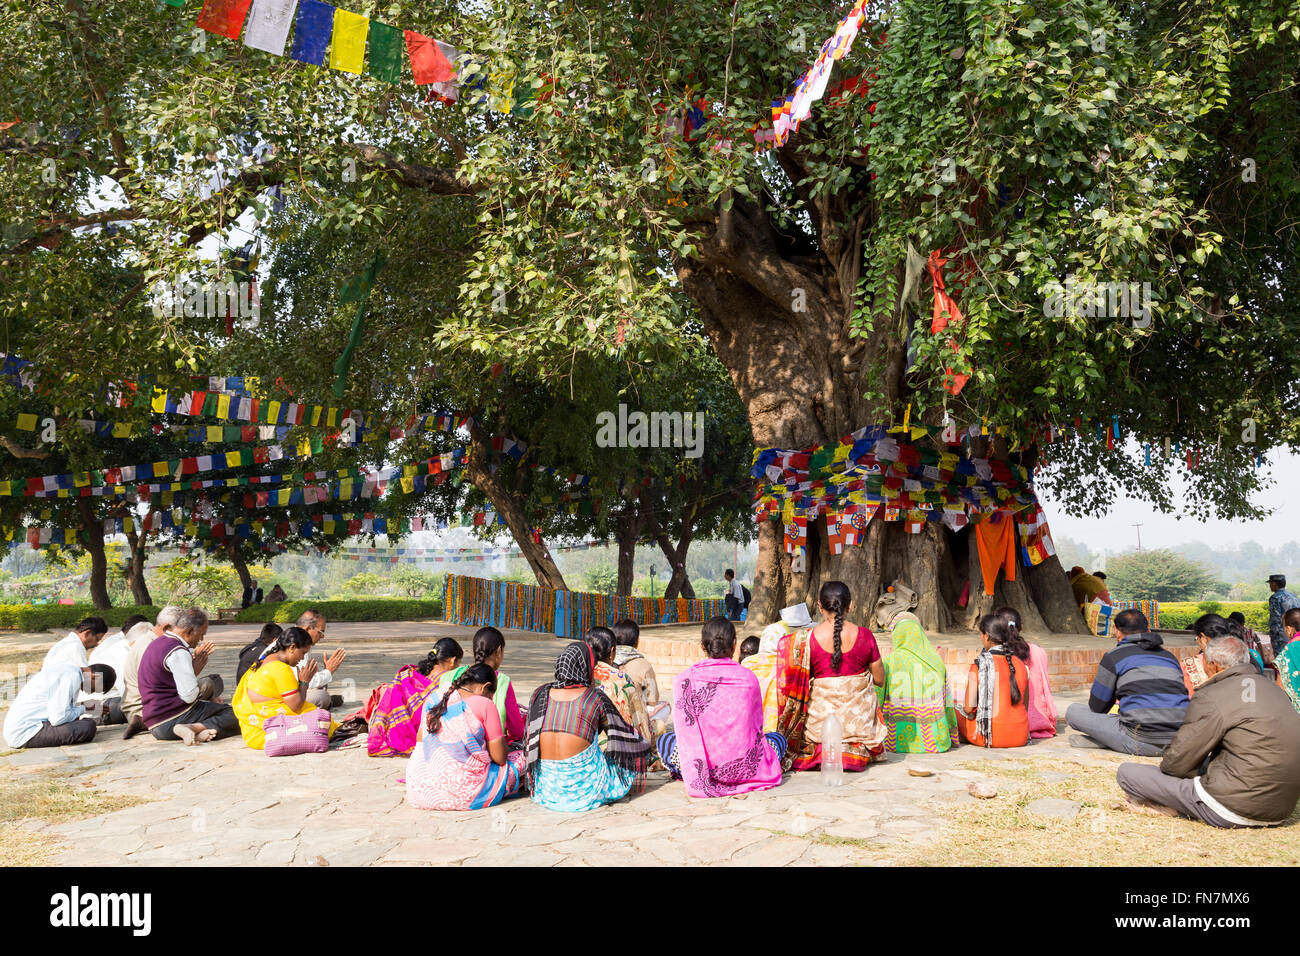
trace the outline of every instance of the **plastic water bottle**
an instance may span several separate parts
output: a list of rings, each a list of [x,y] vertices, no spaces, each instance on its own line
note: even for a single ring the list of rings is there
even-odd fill
[[[844,781],[842,740],[843,736],[843,727],[836,714],[832,713],[825,721],[822,728],[821,759],[820,769],[822,785],[827,788],[842,785]]]

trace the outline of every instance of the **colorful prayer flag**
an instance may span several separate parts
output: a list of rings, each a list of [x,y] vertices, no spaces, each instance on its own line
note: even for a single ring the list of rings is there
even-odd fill
[[[298,0],[253,0],[253,5],[248,17],[244,40],[246,46],[268,52],[278,56],[283,56],[294,13]]]
[[[326,51],[329,45],[334,19],[334,7],[319,0],[301,0],[298,11],[291,53],[292,58],[307,63],[324,66]]]
[[[369,17],[336,8],[334,15],[334,27],[333,38],[330,50],[330,66],[335,69],[356,74],[361,74],[363,64],[369,23]]]
[[[432,39],[416,32],[407,30],[405,34],[407,48],[416,84],[425,85],[432,83],[446,83],[456,78],[456,71],[439,45]]]
[[[370,48],[370,56],[367,71],[368,75],[385,82],[394,83],[400,82],[402,69],[403,34],[401,30],[377,21],[371,21],[369,38]]]
[[[238,38],[252,0],[204,0],[203,7],[196,21],[197,26],[208,31],[234,39]]]

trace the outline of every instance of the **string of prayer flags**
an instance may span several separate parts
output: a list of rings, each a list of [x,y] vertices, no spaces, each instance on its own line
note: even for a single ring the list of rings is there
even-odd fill
[[[254,0],[253,5],[248,17],[244,40],[245,45],[278,56],[283,56],[298,0]]]
[[[447,83],[456,77],[456,71],[438,43],[432,39],[416,32],[407,30],[404,35],[416,85],[427,85],[437,83]]]
[[[334,7],[319,0],[300,0],[290,57],[299,61],[319,66],[324,65],[326,51],[329,45],[334,23]]]
[[[335,363],[334,370],[336,377],[334,393],[341,398],[346,388],[346,379],[353,352],[359,343],[364,327],[364,318],[369,296],[377,273],[384,267],[386,260],[382,253],[377,250],[363,272],[346,283],[340,293],[340,303],[347,304],[353,302],[358,302],[357,313],[347,342],[343,352]]]
[[[205,30],[233,39],[238,38],[245,21],[252,0],[205,0],[195,25]]]
[[[812,65],[797,82],[793,93],[772,102],[773,143],[777,146],[784,145],[790,136],[811,113],[812,106],[824,96],[834,62],[843,58],[850,50],[866,17],[867,0],[857,0],[837,27],[834,33],[822,46]]]

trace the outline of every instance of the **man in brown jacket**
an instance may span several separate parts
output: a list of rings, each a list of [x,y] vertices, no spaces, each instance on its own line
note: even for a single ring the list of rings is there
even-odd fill
[[[1300,716],[1284,692],[1254,668],[1244,643],[1233,637],[1211,639],[1204,652],[1205,669],[1210,679],[1197,688],[1188,707],[1185,720],[1166,750],[1159,766],[1126,762],[1118,768],[1117,781],[1129,798],[1130,808],[1187,816],[1220,828],[1271,826],[1287,820],[1300,798]]]

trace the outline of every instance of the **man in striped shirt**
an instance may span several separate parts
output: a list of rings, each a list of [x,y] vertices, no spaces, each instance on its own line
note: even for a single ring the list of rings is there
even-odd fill
[[[1145,615],[1137,609],[1126,609],[1114,617],[1113,626],[1118,636],[1118,645],[1104,655],[1093,682],[1088,704],[1071,704],[1066,713],[1067,724],[1084,736],[1071,735],[1071,746],[1109,748],[1121,753],[1146,756],[1160,756],[1183,723],[1189,701],[1177,657],[1163,648],[1161,637],[1151,631]],[[1118,701],[1118,714],[1108,713]]]

